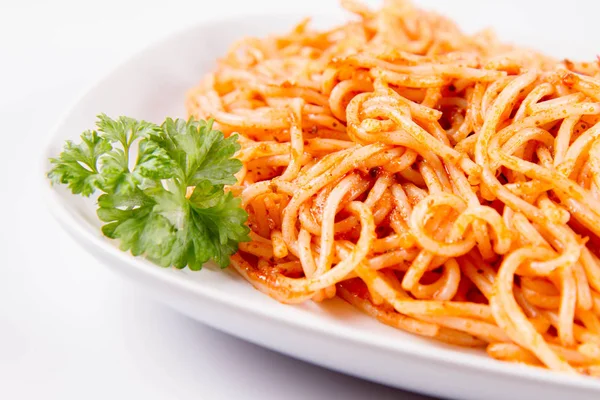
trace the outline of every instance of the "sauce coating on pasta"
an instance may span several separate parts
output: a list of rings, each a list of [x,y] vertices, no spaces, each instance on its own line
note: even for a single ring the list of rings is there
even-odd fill
[[[322,301],[337,296],[384,323],[403,330],[461,346],[484,347],[496,359],[542,366],[558,371],[600,376],[600,70],[597,62],[581,63],[561,61],[498,41],[489,30],[468,36],[443,16],[415,8],[410,2],[389,0],[377,12],[351,0],[341,2],[355,16],[344,25],[325,31],[312,30],[307,19],[283,35],[244,39],[234,44],[215,70],[190,91],[186,103],[189,114],[199,118],[213,118],[224,134],[239,133],[242,147],[237,156],[245,165],[230,190],[240,195],[249,216],[252,242],[241,243],[232,266],[258,289],[282,302]]]

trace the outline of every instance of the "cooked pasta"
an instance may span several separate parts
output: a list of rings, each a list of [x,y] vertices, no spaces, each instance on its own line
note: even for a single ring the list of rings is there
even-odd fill
[[[353,1],[341,2],[355,16],[344,25],[325,31],[314,31],[305,19],[285,35],[243,39],[232,46],[215,70],[190,91],[186,104],[190,116],[209,118],[227,135],[238,132],[242,148],[237,155],[244,165],[231,191],[239,195],[248,214],[252,241],[242,244],[232,260],[233,267],[259,290],[284,303],[326,300],[337,296],[384,323],[409,332],[461,346],[484,347],[492,358],[600,377],[600,70],[598,62],[581,63],[556,60],[531,50],[503,44],[488,31],[466,35],[445,17],[416,8],[407,1],[387,0],[378,12]]]

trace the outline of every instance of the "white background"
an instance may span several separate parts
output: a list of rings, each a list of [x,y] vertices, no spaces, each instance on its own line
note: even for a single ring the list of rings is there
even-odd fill
[[[297,9],[304,15],[312,11],[324,11],[338,6],[334,0],[271,1],[197,0],[144,1],[140,0],[70,1],[0,0],[0,173],[3,177],[0,196],[0,399],[107,399],[131,397],[145,399],[309,399],[341,398],[420,399],[424,398],[330,372],[262,349],[207,328],[137,293],[134,287],[120,281],[79,248],[63,233],[47,212],[38,190],[42,175],[38,167],[42,143],[56,121],[89,85],[133,52],[172,32],[201,21],[229,14],[254,14],[266,11]],[[594,1],[540,1],[530,0],[495,2],[458,0],[452,1],[421,1],[459,19],[469,29],[486,26],[485,13],[501,14],[508,23],[498,27],[502,36],[532,45],[542,36],[554,35],[555,39],[544,50],[559,54],[591,58],[596,55],[583,52],[578,42],[599,40],[597,35],[585,36],[599,10]],[[469,3],[469,12],[457,14],[452,4]],[[581,20],[562,32],[561,18]],[[538,9],[545,13],[532,21],[531,14]]]

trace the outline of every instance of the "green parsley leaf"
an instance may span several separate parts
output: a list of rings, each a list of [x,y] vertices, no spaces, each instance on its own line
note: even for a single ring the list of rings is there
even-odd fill
[[[48,175],[53,183],[67,184],[73,194],[80,194],[84,196],[90,196],[101,183],[102,179],[99,170],[99,158],[108,152],[112,149],[109,141],[101,137],[94,131],[85,131],[81,136],[82,144],[75,144],[71,141],[66,142],[62,152],[59,157],[50,159],[50,163],[54,165]]]
[[[192,218],[196,227],[201,226],[206,227],[206,232],[196,229],[198,241],[210,241],[210,246],[206,244],[204,248],[211,248],[210,257],[222,267],[228,266],[229,256],[238,250],[238,242],[248,240],[248,229],[245,223],[248,214],[241,208],[241,199],[235,197],[229,192],[225,193],[217,189],[206,180],[194,188],[190,201]],[[193,269],[194,265],[189,266]]]
[[[97,123],[98,131],[87,131],[82,136],[82,144],[78,145],[68,142],[59,158],[51,160],[53,167],[48,176],[55,183],[68,184],[74,194],[91,195],[96,189],[105,192],[98,199],[98,216],[105,224],[102,228],[103,235],[120,241],[120,248],[137,256],[142,255],[159,265],[198,270],[209,260],[213,260],[221,267],[227,267],[231,255],[237,251],[239,242],[248,240],[247,214],[241,207],[241,201],[225,190],[225,185],[237,182],[234,176],[243,164],[232,156],[240,147],[235,136],[227,138],[220,132],[212,129],[212,122],[175,119],[168,119],[160,126],[126,117],[114,120],[101,113]],[[137,156],[132,164],[132,154],[137,142]],[[187,198],[188,187],[195,188]]]
[[[234,176],[242,167],[241,161],[233,158],[234,153],[239,150],[240,146],[237,142],[237,134],[225,139],[221,131],[212,130],[212,122],[175,120],[167,118],[160,131],[152,133],[152,140],[160,144],[168,153],[170,157],[178,163],[183,175],[181,179],[185,180],[189,186],[194,186],[205,179],[215,185],[235,184],[236,180]]]
[[[132,118],[121,116],[115,121],[104,114],[100,114],[98,117],[97,126],[99,131],[103,132],[102,136],[111,142],[119,142],[126,151],[137,138],[145,138],[154,131],[158,129],[156,125],[152,123],[144,121],[139,121]]]

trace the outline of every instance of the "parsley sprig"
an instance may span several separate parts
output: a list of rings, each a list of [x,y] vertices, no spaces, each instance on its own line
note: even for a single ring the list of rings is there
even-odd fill
[[[98,116],[97,129],[84,132],[78,144],[67,141],[59,157],[50,160],[53,166],[47,175],[53,183],[67,184],[73,194],[89,196],[98,190],[103,193],[98,198],[98,216],[105,224],[102,228],[103,234],[112,239],[119,239],[121,249],[137,256],[142,255],[158,265],[198,270],[210,259],[222,267],[229,265],[229,257],[237,251],[239,241],[248,241],[247,213],[241,208],[241,200],[224,190],[224,186],[236,183],[234,174],[241,169],[243,163],[232,157],[240,147],[235,135],[225,138],[223,133],[212,129],[212,121],[168,119],[160,126],[126,117],[112,119],[102,113]]]

